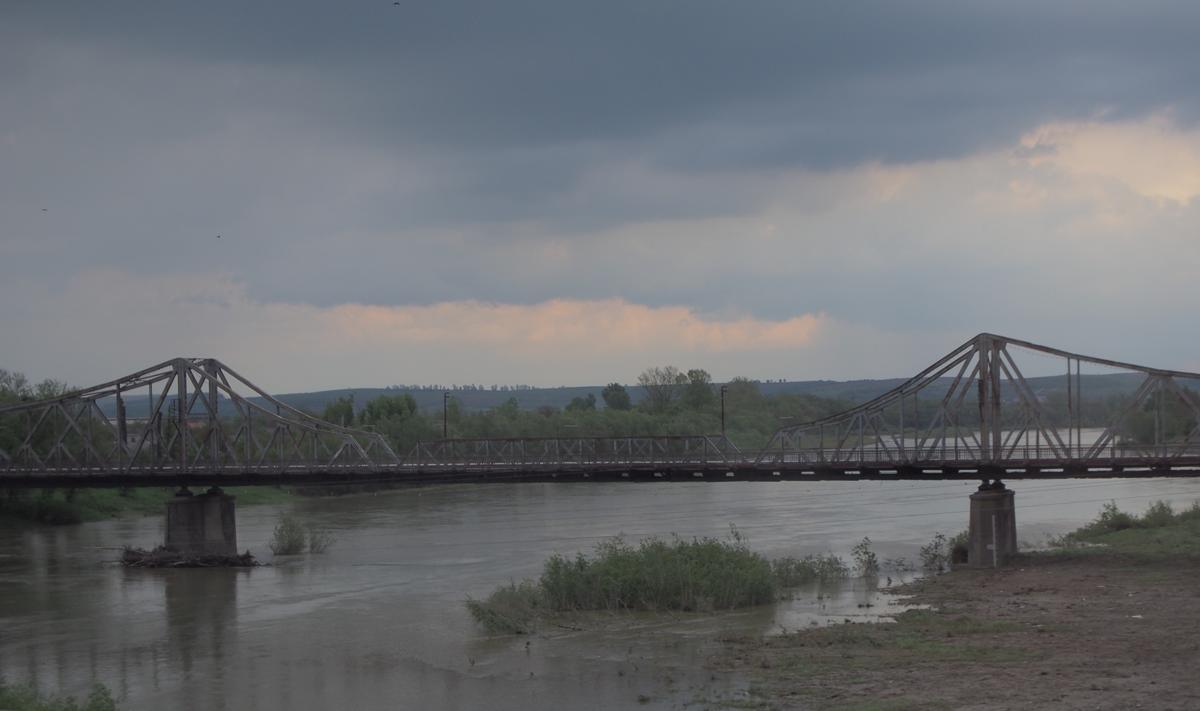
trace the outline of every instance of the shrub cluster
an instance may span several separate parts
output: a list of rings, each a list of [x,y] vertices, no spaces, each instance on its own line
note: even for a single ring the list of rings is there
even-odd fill
[[[305,527],[294,515],[285,513],[280,516],[279,521],[274,529],[272,539],[268,545],[274,555],[296,555],[304,552],[306,547],[310,553],[324,553],[334,541],[332,535],[325,531],[312,526]]]
[[[1200,520],[1200,502],[1196,502],[1189,508],[1177,513],[1169,503],[1161,500],[1151,504],[1144,513],[1140,516],[1121,511],[1113,501],[1104,504],[1097,519],[1065,537],[1067,541],[1082,541],[1105,534],[1130,529],[1145,529],[1162,528],[1190,520]]]

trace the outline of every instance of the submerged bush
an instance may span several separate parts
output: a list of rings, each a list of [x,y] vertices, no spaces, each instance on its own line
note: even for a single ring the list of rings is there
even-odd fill
[[[280,517],[274,531],[269,547],[274,555],[296,555],[304,552],[306,548],[311,553],[324,553],[335,541],[333,536],[325,530],[311,525],[304,527],[295,516],[289,513],[284,513]]]
[[[277,524],[274,529],[272,539],[268,546],[274,555],[295,555],[303,552],[307,541],[305,529],[293,515],[285,513],[281,515]]]
[[[872,549],[869,537],[864,537],[852,550],[852,556],[855,562],[855,570],[860,576],[867,577],[874,577],[878,575],[880,568],[877,556]]]

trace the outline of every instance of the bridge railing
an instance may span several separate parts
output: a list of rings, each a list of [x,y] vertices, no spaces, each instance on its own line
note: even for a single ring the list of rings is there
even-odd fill
[[[1016,447],[993,458],[982,458],[977,450],[946,448],[927,450],[873,447],[842,451],[821,447],[766,450],[747,453],[759,467],[772,465],[791,466],[804,465],[884,468],[902,466],[922,466],[930,468],[955,465],[1040,466],[1050,467],[1074,464],[1097,466],[1123,465],[1136,466],[1149,464],[1200,461],[1200,443],[1171,443],[1152,445],[1112,443],[1098,448],[1089,445],[1066,447],[1035,445]]]
[[[656,436],[452,439],[419,443],[402,462],[405,466],[428,467],[473,467],[503,469],[522,468],[526,469],[613,466],[641,466],[727,463],[731,465],[744,463],[746,457],[726,438],[719,435],[697,435],[693,436]]]

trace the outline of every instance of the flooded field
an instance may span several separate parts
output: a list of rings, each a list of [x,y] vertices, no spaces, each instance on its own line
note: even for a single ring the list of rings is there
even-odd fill
[[[81,693],[95,680],[108,684],[125,709],[526,708],[683,708],[739,694],[744,681],[705,670],[705,659],[718,635],[766,633],[894,613],[892,598],[857,581],[800,591],[793,601],[719,615],[588,616],[577,628],[554,628],[530,637],[491,637],[475,625],[462,604],[466,596],[485,597],[496,585],[536,575],[549,554],[587,551],[609,536],[726,536],[734,523],[753,549],[772,557],[833,551],[848,557],[852,545],[869,535],[880,558],[917,558],[917,550],[938,531],[953,535],[967,526],[967,497],[975,485],[961,482],[849,483],[540,484],[443,487],[300,501],[288,506],[244,507],[238,510],[239,544],[273,565],[249,570],[128,570],[112,564],[122,545],[151,546],[163,538],[161,518],[130,519],[58,528],[0,528],[0,675],[9,682],[32,682],[44,691]],[[1158,498],[1184,505],[1200,497],[1200,482],[1182,480],[1015,482],[1018,537],[1029,545],[1087,522],[1109,500],[1136,512]],[[266,545],[279,514],[286,509],[337,538],[327,554],[273,559]]]

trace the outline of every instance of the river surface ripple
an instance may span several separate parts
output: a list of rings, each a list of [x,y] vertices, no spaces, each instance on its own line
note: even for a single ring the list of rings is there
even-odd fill
[[[869,535],[880,558],[917,558],[917,551],[937,530],[951,535],[966,527],[969,482],[859,482],[528,484],[450,486],[298,501],[289,505],[239,508],[239,543],[264,561],[272,560],[267,544],[280,511],[292,510],[306,522],[330,530],[337,540],[327,554],[277,559],[272,566],[248,570],[128,570],[112,564],[122,545],[149,547],[163,540],[162,518],[126,519],[59,528],[0,525],[0,676],[9,682],[30,682],[45,692],[82,694],[97,680],[110,686],[124,709],[526,709],[684,708],[744,693],[744,682],[703,669],[723,634],[764,634],[851,619],[872,619],[896,611],[895,600],[858,582],[800,591],[792,601],[721,615],[646,615],[622,618],[581,631],[559,629],[528,637],[490,637],[475,625],[461,604],[466,596],[484,597],[498,584],[537,575],[547,555],[591,550],[598,541],[620,533],[632,542],[646,536],[726,536],[734,523],[755,550],[772,557],[833,551],[846,556],[856,542]],[[1091,520],[1106,500],[1136,512],[1158,498],[1186,506],[1200,497],[1200,482],[1183,480],[1015,482],[1018,538],[1032,544]]]

